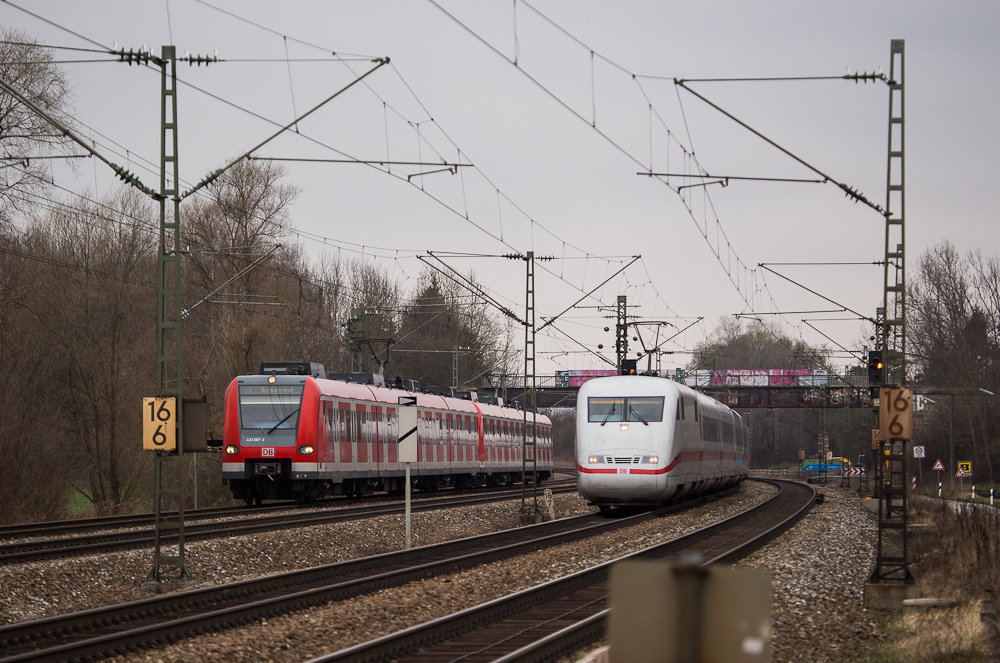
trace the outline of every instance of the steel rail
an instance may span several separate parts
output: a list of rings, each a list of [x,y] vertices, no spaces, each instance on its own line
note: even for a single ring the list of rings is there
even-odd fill
[[[447,660],[480,661],[540,661],[582,646],[588,638],[599,637],[609,604],[608,581],[611,565],[625,559],[660,559],[678,561],[694,553],[700,554],[703,564],[730,562],[755,550],[791,527],[811,508],[816,497],[815,489],[804,484],[771,482],[782,487],[780,494],[756,507],[712,526],[601,565],[444,617],[314,659],[308,663],[356,663],[385,660],[401,663],[410,660],[434,660],[437,653]]]
[[[0,627],[0,662],[77,660],[105,656],[279,614],[500,560],[618,529],[702,504],[708,496],[669,507],[617,519],[590,514],[412,549],[219,586],[159,596],[130,603]]]
[[[397,500],[390,503],[362,505],[340,509],[276,515],[193,525],[185,528],[185,538],[187,542],[336,523],[370,517],[404,513],[405,504]],[[124,550],[151,546],[155,540],[152,528],[63,538],[24,541],[0,545],[0,566],[21,563]],[[520,488],[501,492],[422,499],[412,503],[411,511],[417,512],[481,504],[517,498]],[[554,495],[578,490],[574,483],[552,488]],[[160,540],[168,546],[177,539],[176,535],[161,534]]]
[[[75,533],[105,529],[136,527],[154,524],[153,513],[144,513],[19,524],[15,525],[0,526],[0,539],[23,538],[42,536],[53,533]],[[346,506],[350,507],[402,499],[398,496],[386,495],[373,495],[362,498],[352,499],[341,497],[323,499],[306,505],[290,501],[269,504],[255,507],[239,506],[215,507],[185,510],[185,520],[201,520],[223,517],[230,515],[241,516],[292,510],[313,510],[329,507]],[[512,490],[505,486],[497,487],[449,490],[447,495],[482,494]],[[573,479],[554,479],[546,482],[545,488],[553,488],[569,484]],[[440,495],[432,497],[429,493],[418,494],[413,499],[439,499]],[[558,469],[554,471],[575,474],[575,470]],[[166,515],[176,515],[174,511],[162,513]]]

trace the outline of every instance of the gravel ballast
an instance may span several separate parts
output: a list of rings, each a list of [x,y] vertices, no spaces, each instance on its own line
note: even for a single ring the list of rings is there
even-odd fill
[[[153,650],[138,652],[115,660],[144,661],[302,661],[481,603],[670,539],[742,511],[774,494],[770,486],[747,481],[735,495],[665,518],[513,559],[203,636]],[[818,506],[793,529],[740,564],[771,570],[775,595],[773,661],[853,661],[860,648],[870,648],[882,635],[862,607],[862,588],[874,555],[874,523],[854,499],[829,490],[826,502]],[[189,565],[199,587],[401,549],[404,537],[402,516],[385,516],[361,521],[195,543],[188,546]],[[140,583],[150,568],[150,551],[136,551],[0,569],[0,602],[4,621],[13,622],[147,597]],[[519,501],[413,515],[414,545],[422,545],[509,528]],[[561,517],[595,511],[576,495],[555,497],[555,511]]]

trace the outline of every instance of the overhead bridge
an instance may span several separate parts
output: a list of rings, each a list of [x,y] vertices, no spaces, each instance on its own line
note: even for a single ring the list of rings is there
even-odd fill
[[[838,376],[829,376],[820,383],[801,385],[751,385],[725,384],[691,385],[693,389],[716,399],[732,408],[873,408],[867,376],[848,376],[846,381]],[[559,407],[575,407],[579,384],[569,385],[563,375],[537,375],[536,380],[536,395],[538,407],[552,408]],[[478,390],[479,397],[500,397],[506,402],[523,402],[525,388],[523,376],[508,376],[486,375],[480,379]]]

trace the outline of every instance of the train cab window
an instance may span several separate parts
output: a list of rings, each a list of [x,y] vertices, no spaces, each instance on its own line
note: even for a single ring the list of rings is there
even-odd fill
[[[260,429],[264,430],[279,429],[297,429],[299,414],[304,388],[302,384],[295,385],[281,384],[251,385],[239,384],[240,423],[243,429]]]
[[[624,403],[624,398],[604,397],[588,397],[588,421],[601,423],[622,421],[625,410]]]
[[[660,396],[624,397],[588,397],[588,421],[602,423],[627,421],[648,423],[662,421],[664,405],[664,397]]]
[[[645,423],[662,421],[664,405],[664,397],[660,396],[658,397],[630,397],[626,399],[627,420],[645,422]]]
[[[675,415],[675,419],[679,421],[682,417],[683,404],[683,399],[678,397],[677,401],[677,405]]]

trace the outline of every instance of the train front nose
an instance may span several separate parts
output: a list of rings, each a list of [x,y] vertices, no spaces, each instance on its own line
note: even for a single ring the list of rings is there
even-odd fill
[[[645,445],[641,446],[624,445],[620,441],[616,444],[609,440],[607,444],[600,445],[600,449],[584,455],[578,459],[578,486],[580,494],[598,504],[619,504],[657,502],[664,499],[667,486],[666,471],[666,462],[661,453]]]

